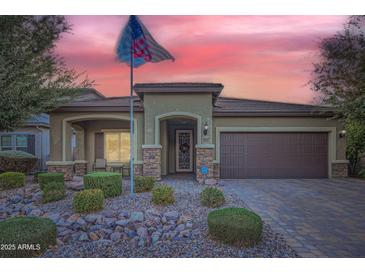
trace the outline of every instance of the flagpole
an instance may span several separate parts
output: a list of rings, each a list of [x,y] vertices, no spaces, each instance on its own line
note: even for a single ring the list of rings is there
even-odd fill
[[[130,188],[131,194],[134,194],[134,113],[133,108],[134,104],[133,93],[133,66],[134,68],[133,59],[133,49],[131,46],[130,53]]]

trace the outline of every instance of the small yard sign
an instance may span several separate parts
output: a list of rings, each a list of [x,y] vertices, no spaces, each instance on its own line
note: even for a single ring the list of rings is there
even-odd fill
[[[206,166],[202,166],[201,168],[201,172],[203,175],[207,175],[209,170],[208,171],[208,167]]]

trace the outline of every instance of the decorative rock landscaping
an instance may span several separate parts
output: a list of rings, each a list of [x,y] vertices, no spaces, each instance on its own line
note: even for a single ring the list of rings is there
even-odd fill
[[[47,257],[295,257],[296,253],[288,246],[280,235],[273,232],[268,225],[264,225],[261,243],[252,248],[241,248],[233,247],[216,242],[209,238],[207,226],[207,214],[212,210],[201,206],[198,193],[179,192],[174,194],[175,198],[175,204],[167,206],[154,206],[151,202],[151,193],[143,193],[132,195],[126,194],[113,198],[106,198],[103,211],[86,214],[75,213],[72,209],[72,198],[75,191],[67,190],[65,199],[45,204],[42,204],[42,196],[37,184],[27,184],[24,188],[0,192],[0,221],[15,216],[37,216],[50,218],[57,226],[57,246],[50,249],[42,256]],[[224,207],[233,206],[245,207],[245,204],[234,196],[226,196]],[[124,189],[123,193],[128,193],[128,189]]]

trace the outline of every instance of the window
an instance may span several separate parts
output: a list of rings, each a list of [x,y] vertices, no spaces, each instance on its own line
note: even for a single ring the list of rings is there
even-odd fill
[[[108,162],[117,162],[128,163],[130,159],[130,133],[128,132],[105,132],[105,157]]]
[[[4,151],[7,150],[19,150],[30,153],[34,155],[35,155],[35,135],[29,134],[8,134],[4,135],[0,135],[0,150]]]
[[[16,135],[16,150],[22,150],[20,151],[28,152],[28,140],[27,135]]]
[[[5,151],[6,150],[12,150],[12,136],[10,135],[2,135],[1,137],[1,141],[0,146],[1,144],[1,150]]]

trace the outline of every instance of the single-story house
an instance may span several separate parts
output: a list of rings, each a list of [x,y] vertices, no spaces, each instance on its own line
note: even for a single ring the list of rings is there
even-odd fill
[[[19,150],[27,152],[34,155],[38,158],[38,169],[44,170],[47,169],[46,162],[49,157],[49,115],[45,114],[42,114],[33,116],[26,120],[22,127],[18,128],[11,132],[0,132],[0,151],[11,150]]]
[[[330,108],[308,105],[220,97],[224,85],[217,83],[143,83],[134,85],[134,90],[137,95],[134,99],[134,144],[135,174],[140,175],[153,176],[159,179],[163,176],[176,173],[194,173],[197,179],[208,178],[234,179],[239,178],[321,178],[342,177],[347,175],[347,162],[345,154],[345,138],[341,132],[344,126],[334,117]],[[97,96],[90,99],[71,102],[55,110],[50,113],[50,159],[47,163],[50,172],[64,172],[67,179],[71,178],[74,173],[81,175],[91,170],[96,159],[105,159],[109,165],[128,164],[130,157],[130,138],[129,97],[109,97]],[[74,157],[72,153],[72,131],[76,133],[76,149]],[[208,171],[203,176],[202,170]]]

